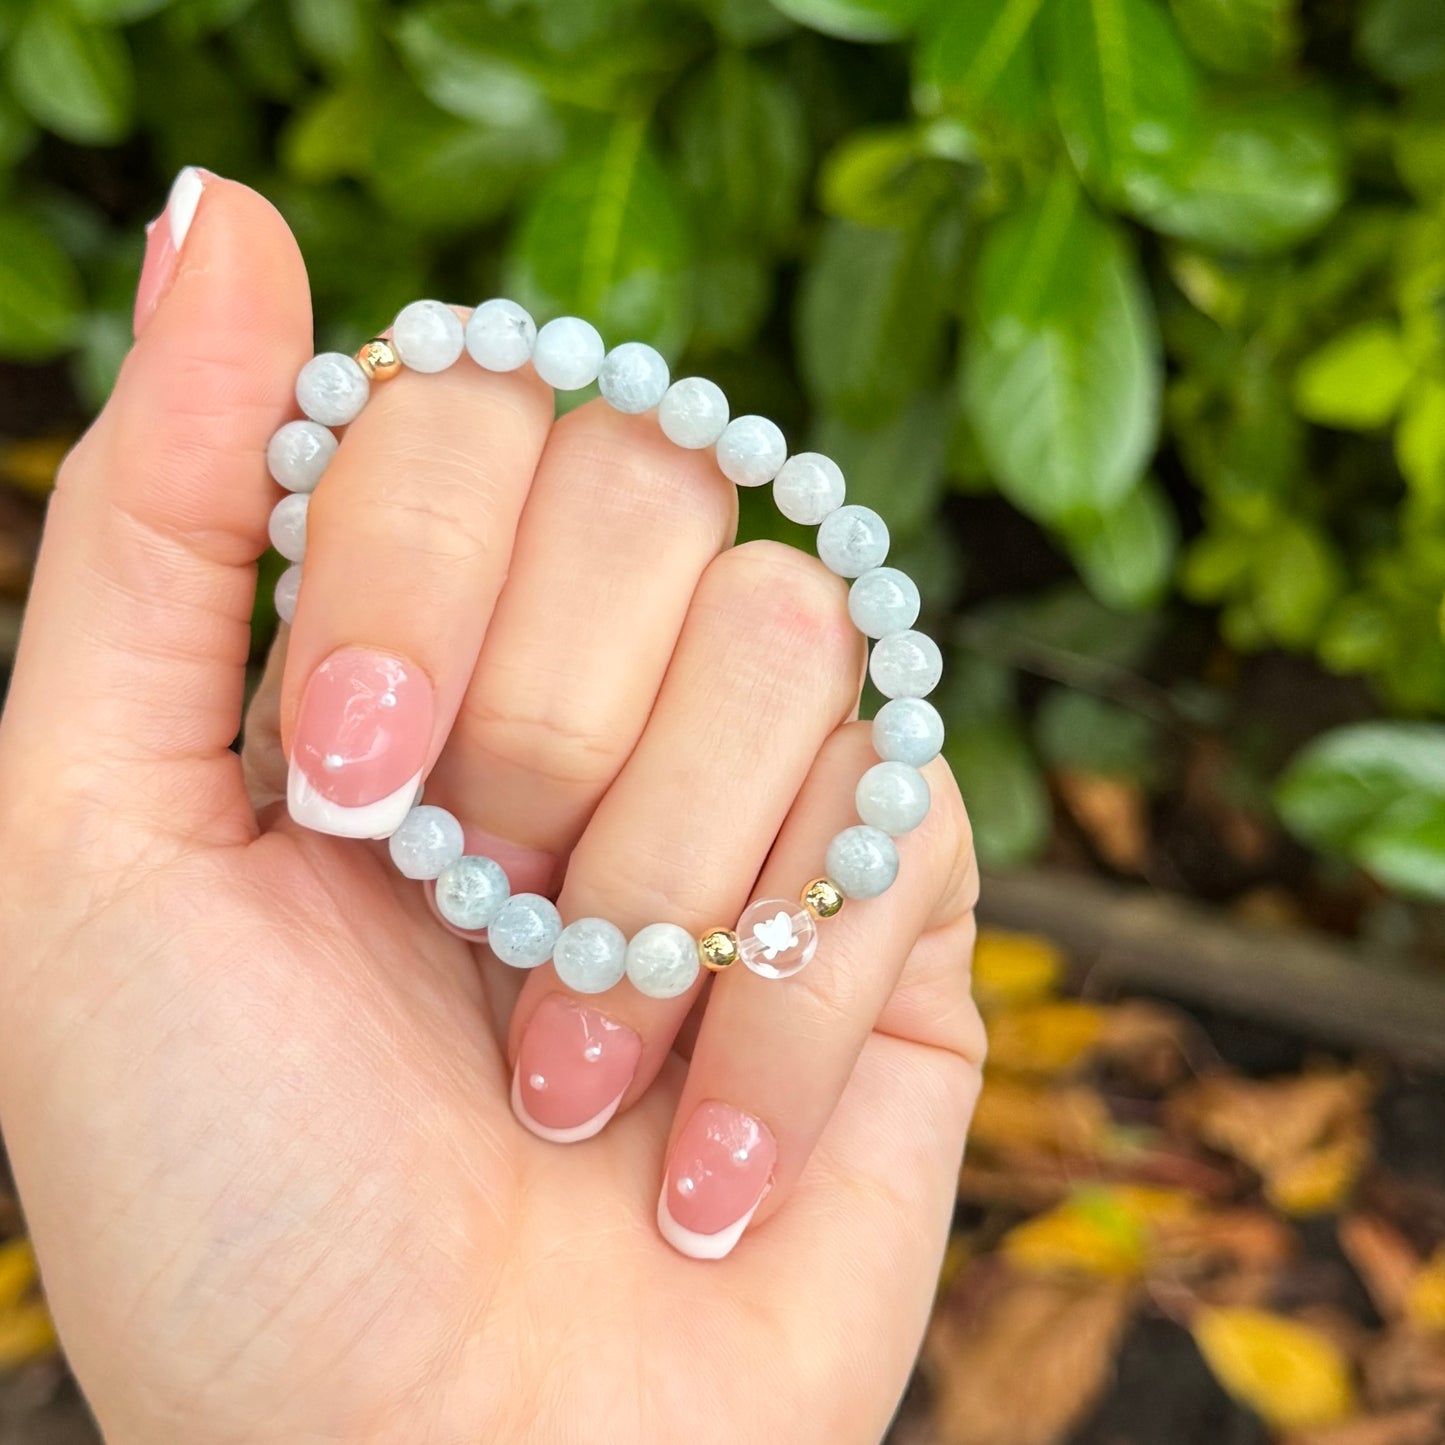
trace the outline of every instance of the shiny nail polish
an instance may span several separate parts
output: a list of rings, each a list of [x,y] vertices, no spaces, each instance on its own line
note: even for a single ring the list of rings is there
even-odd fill
[[[777,1158],[776,1140],[761,1120],[718,1101],[705,1101],[694,1112],[673,1145],[658,1203],[657,1222],[663,1236],[677,1251],[695,1259],[720,1260],[733,1250],[771,1185]]]
[[[161,215],[146,227],[147,244],[134,307],[133,332],[138,337],[173,280],[178,267],[180,253],[192,224],[210,173],[195,167],[184,167],[176,177]]]

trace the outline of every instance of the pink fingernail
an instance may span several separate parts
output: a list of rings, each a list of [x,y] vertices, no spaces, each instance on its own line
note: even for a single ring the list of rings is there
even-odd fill
[[[179,263],[179,256],[197,210],[209,173],[194,167],[184,167],[176,177],[161,215],[146,227],[147,245],[138,285],[133,317],[133,333],[138,338],[174,279]]]
[[[303,694],[292,744],[288,786],[288,805],[293,820],[313,830],[344,837],[377,838],[389,836],[409,811],[421,782],[435,720],[432,682],[418,667],[395,655],[355,647],[334,651],[313,673]]]
[[[756,1118],[726,1104],[709,1100],[700,1105],[689,1119],[673,1147],[658,1204],[658,1227],[664,1238],[682,1254],[698,1259],[720,1260],[734,1248],[769,1189],[777,1159],[777,1145],[769,1129]]]
[[[550,994],[538,1007],[524,1033],[513,1081],[512,1103],[517,1119],[534,1134],[555,1143],[577,1142],[596,1135],[615,1113],[634,1076],[642,1047],[637,1033],[609,1017],[562,994]]]

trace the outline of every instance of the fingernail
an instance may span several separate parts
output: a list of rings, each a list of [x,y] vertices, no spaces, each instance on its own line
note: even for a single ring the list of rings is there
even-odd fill
[[[315,831],[351,838],[383,838],[393,833],[413,804],[425,765],[434,721],[433,689],[427,674],[401,657],[368,649],[351,647],[335,650],[310,676],[302,698],[292,744],[288,784],[288,807],[293,820]]]
[[[512,1106],[518,1121],[539,1137],[557,1143],[580,1142],[598,1133],[612,1118],[633,1079],[641,1051],[641,1040],[634,1031],[598,1011],[561,994],[551,994],[538,1006],[524,1034],[513,1079]]]
[[[777,1154],[776,1142],[767,1127],[752,1116],[723,1103],[712,1101],[702,1103],[689,1119],[672,1150],[658,1203],[658,1227],[664,1238],[681,1253],[695,1259],[719,1260],[732,1251],[771,1185]]]
[[[558,860],[554,854],[522,845],[469,825],[464,825],[466,852],[491,857],[501,865],[507,874],[513,892],[535,892],[553,898],[557,884]]]
[[[173,280],[178,266],[180,252],[191,227],[209,173],[194,167],[184,167],[176,177],[161,215],[146,227],[147,245],[138,285],[133,320],[133,333],[139,336]]]

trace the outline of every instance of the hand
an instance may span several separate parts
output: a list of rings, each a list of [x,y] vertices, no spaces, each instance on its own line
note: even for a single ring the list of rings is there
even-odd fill
[[[983,1043],[966,985],[976,879],[962,805],[943,764],[927,768],[935,805],[923,827],[902,839],[899,882],[824,924],[818,958],[789,983],[764,982],[739,967],[670,1004],[619,988],[573,1003],[548,965],[526,975],[444,929],[378,846],[301,830],[286,816],[284,755],[324,743],[326,708],[301,705],[308,676],[340,648],[405,658],[413,680],[387,770],[414,746],[428,789],[529,886],[559,887],[563,919],[598,913],[629,931],[665,919],[695,930],[734,919],[751,897],[794,896],[852,813],[853,784],[871,758],[866,724],[854,723],[862,649],[846,618],[843,584],[802,553],[770,544],[731,548],[736,499],[709,456],[668,445],[654,421],[587,404],[553,425],[551,395],[530,371],[491,375],[470,363],[380,386],[316,492],[301,609],[248,718],[245,763],[235,755],[257,559],[276,492],[261,459],[311,345],[308,285],[294,240],[272,207],[244,187],[207,175],[189,230],[175,200],[153,235],[136,316],[140,335],[108,405],[62,467],[0,739],[0,1112],[62,1340],[111,1445],[226,1442],[876,1442],[906,1379],[930,1303]],[[691,1218],[709,1232],[767,1192],[734,1252],[716,1263],[685,1257],[659,1236],[655,1207],[670,1147],[705,1103],[750,1139],[756,1158]],[[545,1143],[517,1121],[509,1101],[515,1059],[539,1048],[566,1088],[520,1096],[535,1126],[593,1129],[620,1088],[617,1116],[587,1143]],[[583,1037],[605,1042],[603,1085],[581,1067]]]

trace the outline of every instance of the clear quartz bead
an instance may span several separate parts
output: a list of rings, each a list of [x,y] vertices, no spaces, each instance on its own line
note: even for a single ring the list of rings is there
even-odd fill
[[[531,358],[537,335],[537,327],[531,315],[517,303],[504,298],[492,298],[475,307],[465,329],[465,343],[468,353],[478,365],[490,371],[507,372],[519,368]]]
[[[785,462],[787,454],[785,438],[780,428],[769,419],[758,415],[744,415],[729,422],[716,443],[716,456],[723,474],[738,486],[761,486],[773,480]]]
[[[464,347],[464,327],[450,306],[436,300],[419,300],[406,305],[393,322],[392,344],[404,366],[421,373],[437,373],[447,369],[459,359]]]
[[[728,425],[729,405],[721,388],[707,378],[689,377],[674,382],[668,389],[659,405],[659,425],[668,439],[681,448],[697,450],[715,445]]]
[[[568,391],[584,388],[596,380],[605,354],[605,348],[601,335],[590,323],[578,317],[564,316],[549,321],[538,332],[533,351],[533,363],[539,377],[555,390]]]
[[[638,342],[625,342],[613,348],[605,357],[598,376],[599,390],[604,400],[616,410],[628,414],[642,414],[659,405],[668,389],[669,369],[663,356],[651,346]]]
[[[306,493],[291,493],[281,499],[272,510],[268,525],[270,543],[278,553],[289,562],[300,563],[304,558],[307,542],[307,523],[310,495]]]
[[[268,471],[277,483],[290,492],[311,492],[318,483],[328,463],[337,450],[338,440],[331,431],[311,420],[297,420],[285,423],[272,437],[267,448]]]
[[[812,915],[795,902],[777,899],[755,901],[742,914],[736,928],[742,961],[754,973],[770,979],[786,978],[799,972],[813,957],[817,947],[817,924]]]
[[[286,569],[277,580],[274,591],[274,604],[279,619],[288,625],[293,622],[297,605],[302,577],[302,570],[299,564],[293,564]]]
[[[846,489],[843,471],[831,458],[817,452],[800,452],[786,459],[773,481],[774,502],[781,514],[794,522],[805,525],[818,525],[833,511],[843,504]]]
[[[315,356],[303,366],[298,376],[295,393],[298,404],[308,418],[326,427],[345,425],[353,421],[366,404],[371,389],[367,378],[354,358],[341,353],[327,352]]]

